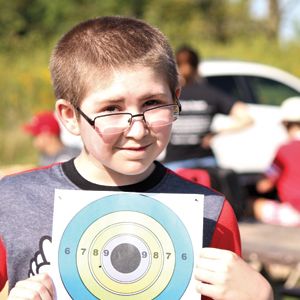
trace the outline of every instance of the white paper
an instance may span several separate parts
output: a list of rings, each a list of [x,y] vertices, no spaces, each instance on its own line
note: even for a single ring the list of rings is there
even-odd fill
[[[132,300],[148,300],[152,299],[167,300],[184,299],[189,300],[200,299],[200,295],[196,292],[193,272],[197,256],[202,246],[203,224],[203,195],[187,194],[166,194],[86,191],[70,190],[55,190],[55,197],[52,241],[54,250],[52,276],[56,289],[57,299],[69,299],[88,300],[93,299],[120,300],[126,298]]]

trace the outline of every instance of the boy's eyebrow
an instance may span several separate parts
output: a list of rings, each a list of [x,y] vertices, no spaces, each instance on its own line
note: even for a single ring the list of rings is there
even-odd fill
[[[119,103],[124,102],[126,99],[126,97],[125,97],[119,96],[121,97],[112,98],[102,99],[98,99],[97,103],[104,105],[102,104]],[[137,99],[140,100],[145,100],[155,98],[167,98],[167,95],[164,93],[160,93],[150,94],[151,93],[143,95]]]
[[[97,102],[102,103],[117,102],[122,102],[126,99],[119,97],[121,98],[112,98],[100,99],[99,98]]]
[[[168,96],[164,93],[158,93],[154,94],[147,94],[140,98],[142,99],[157,98],[166,97]]]
[[[95,104],[98,105],[102,105],[100,106],[107,105],[116,104],[123,103],[125,99],[123,98],[107,98],[105,99],[96,99]]]

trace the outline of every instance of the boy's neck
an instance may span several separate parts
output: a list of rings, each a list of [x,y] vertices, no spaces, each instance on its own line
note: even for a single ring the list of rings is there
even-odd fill
[[[147,170],[140,174],[133,175],[123,174],[114,171],[106,167],[99,162],[89,156],[83,151],[74,161],[76,169],[80,175],[88,181],[96,184],[108,186],[123,186],[128,185],[135,184],[142,181],[151,175],[155,168],[155,164],[153,162]]]

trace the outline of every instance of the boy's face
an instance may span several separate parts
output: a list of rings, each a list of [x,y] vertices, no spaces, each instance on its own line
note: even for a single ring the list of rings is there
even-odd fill
[[[40,153],[45,154],[50,154],[53,149],[53,143],[57,144],[57,142],[59,139],[59,137],[48,132],[42,132],[33,137],[33,144],[34,146]]]
[[[184,78],[185,81],[187,81],[192,78],[197,70],[194,69],[189,60],[189,57],[187,53],[183,52],[183,53],[178,54],[176,59],[180,75]]]
[[[153,129],[146,126],[141,117],[133,118],[132,124],[123,133],[105,134],[99,133],[80,115],[79,126],[80,132],[85,148],[84,157],[95,166],[104,170],[111,175],[118,176],[117,174],[124,175],[140,175],[142,180],[143,174],[151,169],[153,161],[163,150],[166,146],[169,140],[171,129],[171,124]],[[112,75],[111,79],[99,88],[95,88],[82,102],[80,108],[92,121],[96,116],[107,114],[122,112],[128,112],[134,115],[142,113],[146,110],[155,106],[174,103],[170,89],[166,81],[161,75],[154,72],[151,68],[143,67],[136,67],[133,69],[121,69],[117,71]]]

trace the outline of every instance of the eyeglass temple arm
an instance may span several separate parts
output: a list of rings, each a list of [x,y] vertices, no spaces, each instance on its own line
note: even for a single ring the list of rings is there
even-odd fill
[[[175,104],[177,104],[179,108],[179,114],[182,110],[182,107],[180,101],[176,95],[175,98]]]
[[[90,125],[94,127],[95,121],[91,119],[77,106],[75,107],[76,109],[79,113]]]

